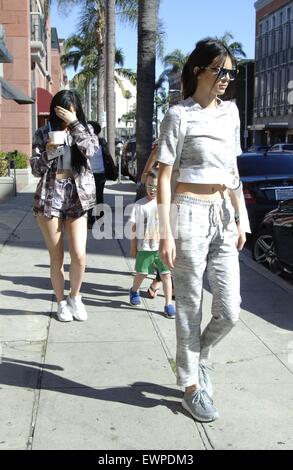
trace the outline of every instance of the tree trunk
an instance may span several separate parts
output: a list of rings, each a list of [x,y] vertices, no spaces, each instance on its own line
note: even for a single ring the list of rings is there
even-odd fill
[[[103,44],[99,51],[98,57],[97,80],[97,120],[100,124],[102,128],[103,126],[103,116],[105,108],[104,101],[105,79],[105,61],[104,46]]]
[[[92,110],[92,83],[91,79],[89,79],[88,86],[88,117],[87,115],[89,121],[90,120],[92,119],[91,108]]]
[[[106,3],[106,64],[106,95],[107,131],[107,139],[111,155],[115,158],[115,93],[114,89],[115,83],[114,79],[115,59],[115,14],[116,16],[115,7],[115,0],[108,0]]]
[[[104,125],[103,119],[105,108],[105,100],[104,102],[105,94],[105,26],[105,8],[101,7],[98,15],[97,22],[97,26],[96,35],[98,55],[97,60],[97,120],[103,129]]]
[[[138,4],[138,46],[137,69],[137,101],[136,124],[136,141],[137,171],[138,169],[137,179],[140,180],[142,172],[151,150],[153,130],[154,97],[155,83],[156,49],[157,14],[158,0],[140,0]]]

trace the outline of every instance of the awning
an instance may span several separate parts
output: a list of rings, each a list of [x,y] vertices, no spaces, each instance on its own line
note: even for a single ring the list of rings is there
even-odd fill
[[[35,103],[33,99],[25,95],[21,90],[17,88],[6,80],[1,77],[0,78],[0,88],[1,96],[6,99],[15,101],[19,104],[30,104]]]
[[[0,38],[0,63],[11,63],[13,62],[13,58],[12,56],[6,47],[5,43]]]
[[[266,124],[266,128],[271,129],[277,128],[276,129],[288,128],[288,122],[271,122]]]
[[[41,88],[37,88],[36,93],[37,109],[37,113],[38,115],[49,116],[50,114],[50,105],[53,97],[50,92],[49,92],[45,89]]]
[[[248,125],[247,127],[249,130],[260,131],[264,130],[266,126],[264,125],[266,124],[254,124],[252,125]]]

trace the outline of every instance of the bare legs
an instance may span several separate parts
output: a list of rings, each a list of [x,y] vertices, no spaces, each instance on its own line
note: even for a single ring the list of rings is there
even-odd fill
[[[69,243],[69,250],[71,258],[70,271],[70,293],[71,297],[75,297],[79,295],[81,286],[83,279],[85,269],[86,255],[87,227],[87,217],[81,217],[77,219],[68,219],[65,223],[65,230],[67,234]]]
[[[54,290],[56,297],[58,303],[64,299],[64,270],[63,266],[64,254],[63,235],[62,230],[62,221],[59,219],[54,217],[50,219],[43,216],[38,216],[37,221],[42,233],[49,252],[50,258],[50,271],[52,286]]]
[[[63,266],[64,254],[63,231],[63,223],[60,219],[55,217],[49,219],[43,216],[38,216],[37,220],[48,249],[50,257],[50,270],[52,286],[54,290],[58,304],[64,299],[64,270]],[[86,217],[81,217],[77,219],[69,219],[64,222],[64,226],[69,242],[69,250],[71,259],[70,272],[70,278],[71,296],[74,297],[78,295],[82,283],[85,265],[87,230],[87,221]]]

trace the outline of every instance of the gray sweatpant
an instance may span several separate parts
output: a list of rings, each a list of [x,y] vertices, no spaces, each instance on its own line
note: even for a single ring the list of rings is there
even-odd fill
[[[198,199],[180,194],[175,196],[174,202],[177,206],[176,225],[177,232],[175,236],[176,250],[176,260],[173,273],[176,299],[177,371],[177,384],[185,387],[198,383],[198,363],[208,359],[212,347],[216,344],[229,332],[239,319],[240,305],[240,284],[238,251],[236,247],[237,237],[237,227],[234,220],[234,209],[229,198],[214,201]],[[212,318],[202,334],[201,331],[203,290],[203,277],[206,270],[213,298],[212,305]]]

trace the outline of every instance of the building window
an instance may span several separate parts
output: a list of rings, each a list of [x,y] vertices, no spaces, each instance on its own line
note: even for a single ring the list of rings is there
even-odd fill
[[[288,7],[287,10],[287,21],[290,21],[291,17],[291,7]]]
[[[263,54],[262,47],[262,40],[260,37],[258,44],[258,59],[261,59]]]
[[[262,33],[262,24],[259,24],[259,35],[263,34]]]
[[[290,48],[291,38],[291,24],[287,24],[286,29],[286,48],[288,49]]]
[[[275,52],[275,38],[276,36],[275,31],[272,31],[271,40],[271,53],[274,54]]]
[[[279,51],[282,51],[283,49],[283,31],[282,27],[280,27],[279,34]]]
[[[285,88],[289,89],[290,75],[290,68],[288,67],[287,66],[286,71],[285,84]]]
[[[264,50],[264,54],[266,58],[268,55],[268,34],[266,34],[265,39]]]
[[[274,29],[276,26],[276,19],[274,15],[272,18],[272,28]]]

